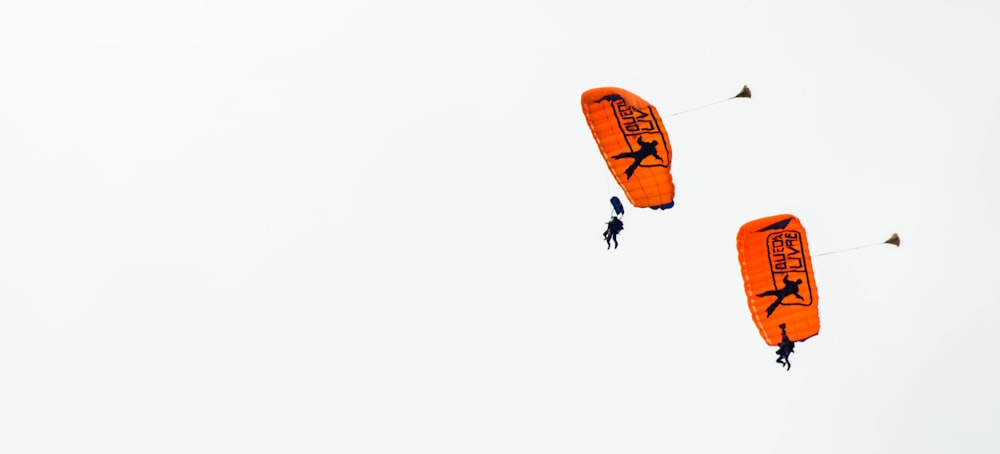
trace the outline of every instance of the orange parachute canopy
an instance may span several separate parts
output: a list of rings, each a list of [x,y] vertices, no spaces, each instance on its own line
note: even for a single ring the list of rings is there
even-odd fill
[[[606,87],[587,90],[581,97],[582,108],[589,126],[609,169],[633,206],[640,208],[666,209],[673,207],[674,189],[671,172],[672,151],[667,133],[656,108],[638,96],[621,88]]]
[[[784,214],[755,220],[742,225],[737,237],[737,248],[750,311],[761,335],[768,345],[777,346],[782,340],[782,330],[781,325],[785,325],[787,336],[793,342],[801,341],[818,334],[820,326],[818,307],[818,296],[805,231],[799,220],[794,215]]]

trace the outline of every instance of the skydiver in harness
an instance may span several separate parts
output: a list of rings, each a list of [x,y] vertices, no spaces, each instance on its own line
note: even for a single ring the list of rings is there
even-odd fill
[[[611,242],[614,241],[615,249],[617,249],[618,245],[617,235],[624,229],[623,223],[618,216],[612,216],[610,221],[606,223],[607,227],[603,234],[604,238],[608,245],[609,250],[611,247]]]
[[[616,250],[618,246],[617,236],[624,228],[620,216],[624,216],[624,207],[620,199],[616,196],[612,196],[610,200],[614,213],[610,221],[605,224],[607,224],[607,228],[603,234],[605,240],[608,244],[608,249],[610,249],[611,241],[614,240]]]
[[[788,338],[786,330],[786,324],[784,323],[779,325],[782,331],[782,340],[779,344],[779,349],[775,352],[778,356],[776,362],[786,367],[786,370],[790,370],[791,364],[790,365],[789,355],[793,353],[794,349],[794,343]]]

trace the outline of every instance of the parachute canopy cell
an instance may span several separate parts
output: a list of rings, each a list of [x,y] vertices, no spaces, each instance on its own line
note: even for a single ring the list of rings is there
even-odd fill
[[[819,333],[820,323],[818,309],[818,297],[805,230],[798,219],[793,215],[784,214],[758,219],[744,224],[737,235],[737,247],[749,309],[762,337],[768,345],[777,346],[782,340],[781,324],[786,325],[788,338],[795,342],[802,341]]]
[[[671,172],[672,150],[662,120],[655,107],[635,94],[621,88],[605,87],[588,90],[581,96],[581,105],[588,124],[609,169],[631,204],[638,208],[666,209],[673,206],[674,188]]]

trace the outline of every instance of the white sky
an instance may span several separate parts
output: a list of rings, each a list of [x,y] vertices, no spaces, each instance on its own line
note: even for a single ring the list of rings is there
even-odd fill
[[[994,333],[1000,313],[1000,244],[996,236],[1000,133],[1000,5],[992,1],[700,2],[566,1],[109,1],[6,0],[0,10],[0,453],[577,453],[1000,453],[1000,343]],[[628,208],[619,250],[607,251],[600,235],[616,192],[582,115],[578,96],[589,87],[618,86],[635,92],[668,114],[734,95],[746,83],[755,96],[670,118],[677,206],[666,213]],[[782,212],[802,219],[814,254],[879,241],[899,231],[903,244],[814,258],[822,321],[821,334],[798,346],[787,373],[758,335],[747,308],[734,245],[742,223]]]

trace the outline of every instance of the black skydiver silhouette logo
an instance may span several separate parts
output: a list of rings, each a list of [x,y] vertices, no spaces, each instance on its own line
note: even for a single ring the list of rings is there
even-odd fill
[[[797,279],[794,281],[789,280],[787,273],[783,278],[784,287],[780,289],[771,290],[756,295],[757,297],[774,296],[778,299],[766,308],[767,317],[770,317],[776,308],[780,305],[784,304],[783,300],[785,297],[794,295],[797,298],[804,301],[804,299],[799,293],[799,285],[802,284],[802,279]]]
[[[647,142],[643,141],[641,136],[637,138],[637,143],[641,148],[637,151],[627,152],[612,156],[613,159],[622,159],[629,158],[634,159],[633,163],[625,170],[626,177],[630,179],[633,174],[638,167],[669,167],[665,164],[642,165],[642,161],[647,157],[651,156],[662,162],[664,161],[659,155],[656,148],[658,144],[658,141]]]

